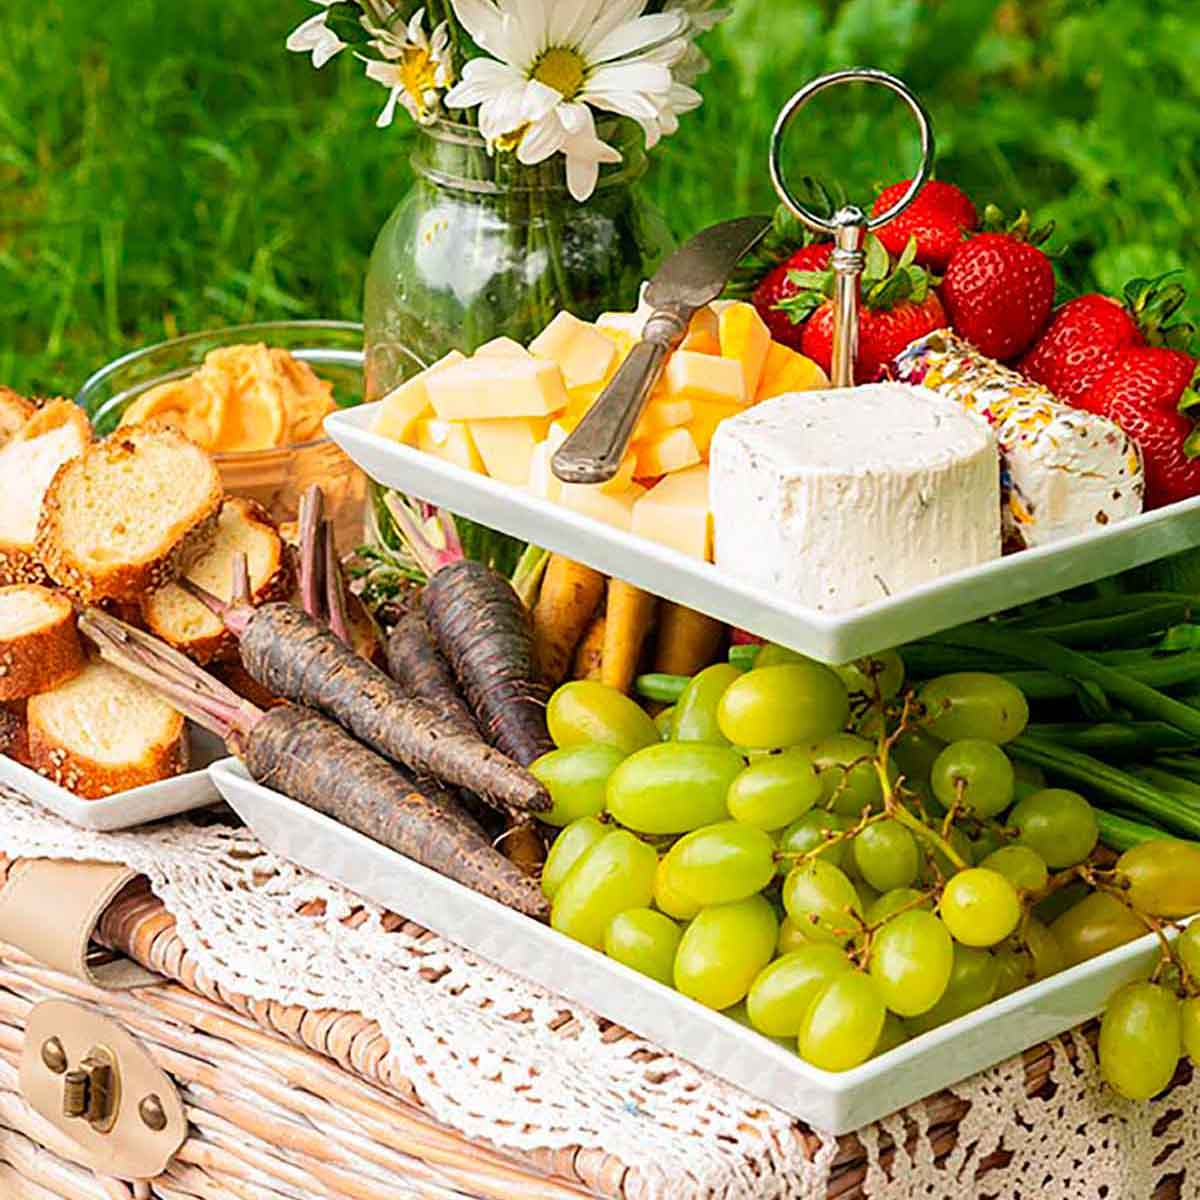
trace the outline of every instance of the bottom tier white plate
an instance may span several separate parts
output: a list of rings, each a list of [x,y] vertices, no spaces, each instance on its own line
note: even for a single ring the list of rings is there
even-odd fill
[[[1158,952],[1155,936],[1149,935],[1016,993],[920,1037],[850,1071],[835,1075],[813,1067],[785,1048],[525,916],[512,911],[251,780],[241,764],[229,758],[212,766],[211,774],[222,795],[268,849],[524,977],[598,1013],[813,1126],[837,1134],[859,1128],[1097,1015],[1115,989],[1150,970]]]
[[[228,753],[220,739],[198,727],[189,725],[191,764],[189,771],[171,778],[99,799],[90,800],[79,797],[5,755],[0,754],[0,780],[76,826],[99,832],[111,832],[130,828],[218,802],[221,798],[208,772],[208,767]]]

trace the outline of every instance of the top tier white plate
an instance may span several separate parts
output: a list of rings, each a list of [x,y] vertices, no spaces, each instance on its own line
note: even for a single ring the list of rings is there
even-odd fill
[[[902,594],[846,613],[830,614],[793,604],[722,573],[714,566],[451,464],[370,432],[378,404],[335,413],[325,420],[326,431],[369,476],[384,484],[501,531],[565,555],[669,599],[825,662],[840,663],[1196,547],[1200,545],[1200,497],[1048,546],[1035,548],[945,577]]]

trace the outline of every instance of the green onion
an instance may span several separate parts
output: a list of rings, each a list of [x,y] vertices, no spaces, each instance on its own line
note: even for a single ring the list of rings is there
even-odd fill
[[[1166,750],[1185,750],[1195,748],[1200,741],[1163,722],[1050,723],[1029,725],[1027,732],[1067,748],[1093,753],[1126,757],[1147,753],[1153,754]]]
[[[1112,812],[1096,809],[1095,814],[1101,841],[1116,852],[1123,852],[1141,844],[1161,840],[1168,835],[1161,830],[1154,827]]]
[[[635,689],[642,697],[658,703],[673,704],[677,702],[691,679],[689,676],[654,673],[638,676],[635,681]]]

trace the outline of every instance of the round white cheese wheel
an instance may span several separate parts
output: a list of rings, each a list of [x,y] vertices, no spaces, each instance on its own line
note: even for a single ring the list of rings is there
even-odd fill
[[[999,456],[993,436],[985,420],[926,390],[893,382],[851,388],[791,393],[750,408],[719,425],[711,447],[710,498],[714,524],[714,556],[717,568],[803,606],[829,612],[850,610],[890,597],[926,582],[998,557],[1001,549]]]

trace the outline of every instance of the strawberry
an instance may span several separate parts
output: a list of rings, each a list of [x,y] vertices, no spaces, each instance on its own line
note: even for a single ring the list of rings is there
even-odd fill
[[[879,228],[878,237],[888,251],[897,257],[902,253],[911,236],[916,239],[916,262],[938,272],[943,271],[966,233],[974,231],[979,223],[975,205],[960,189],[949,183],[933,180],[924,184],[910,206],[896,218]],[[872,216],[877,217],[895,205],[903,196],[911,181],[904,180],[883,189],[872,208]]]
[[[915,238],[910,238],[900,258],[893,264],[880,240],[872,235],[867,239],[859,322],[859,344],[854,376],[862,383],[877,380],[891,361],[915,339],[945,325],[945,315],[926,270],[914,264]],[[783,311],[798,319],[806,318],[799,347],[802,353],[818,362],[827,372],[831,366],[833,340],[833,304],[834,272],[830,268],[822,272],[796,272],[792,281],[804,290],[782,302]]]
[[[1051,226],[1031,233],[1029,217],[1024,213],[1003,232],[992,231],[1004,226],[1000,211],[989,205],[983,222],[987,231],[969,238],[955,250],[946,268],[940,295],[954,330],[988,356],[1005,361],[1025,352],[1045,327],[1053,306],[1055,279],[1051,261],[1036,245],[1050,234]]]
[[[1196,370],[1196,360],[1184,351],[1162,347],[1135,346],[1124,350],[1113,365],[1079,400],[1076,406],[1105,417],[1111,417],[1111,410],[1119,403],[1145,409],[1175,411],[1191,383]]]
[[[791,315],[780,307],[783,302],[792,298],[801,292],[802,288],[793,278],[797,273],[822,272],[828,267],[833,247],[832,242],[814,242],[797,250],[765,276],[753,292],[752,302],[769,329],[773,339],[799,351],[803,330],[803,317]]]

